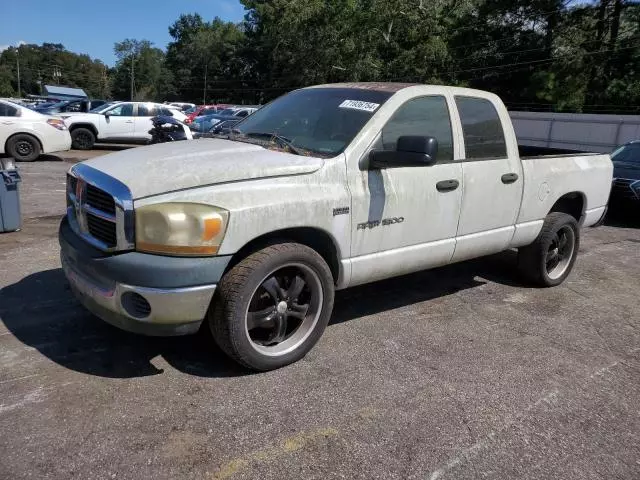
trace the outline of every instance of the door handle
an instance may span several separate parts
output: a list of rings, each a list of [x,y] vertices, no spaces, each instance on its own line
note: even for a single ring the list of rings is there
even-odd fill
[[[518,180],[518,175],[515,173],[510,173],[502,175],[501,179],[502,183],[507,184],[513,183]]]
[[[450,180],[445,180],[437,182],[436,187],[439,192],[445,192],[452,191],[458,188],[459,184],[458,180],[452,179]]]

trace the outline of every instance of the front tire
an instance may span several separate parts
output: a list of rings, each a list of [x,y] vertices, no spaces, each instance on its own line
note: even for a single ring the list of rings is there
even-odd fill
[[[580,240],[578,224],[574,217],[565,213],[553,212],[546,217],[541,231],[537,238],[532,244],[520,249],[518,255],[519,268],[523,276],[534,284],[545,287],[551,287],[561,284],[571,272],[577,256]]]
[[[88,150],[92,149],[95,143],[96,137],[94,133],[90,130],[86,128],[79,127],[71,131],[72,144],[72,148],[78,150]]]
[[[259,371],[268,371],[290,364],[302,358],[317,343],[328,323],[333,309],[334,293],[333,275],[323,258],[311,248],[297,243],[283,243],[269,246],[250,255],[233,267],[223,278],[219,284],[209,316],[209,324],[215,341],[224,352],[243,366]]]
[[[41,148],[37,139],[31,135],[27,134],[16,134],[7,141],[6,149],[7,153],[17,161],[26,162],[34,161],[41,155]]]

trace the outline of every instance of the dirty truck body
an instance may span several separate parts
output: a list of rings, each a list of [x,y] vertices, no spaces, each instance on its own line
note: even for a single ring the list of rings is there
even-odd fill
[[[517,248],[521,273],[541,287],[562,283],[571,270],[578,249],[580,228],[598,225],[606,211],[613,169],[608,155],[542,156],[521,159],[508,112],[498,97],[484,91],[438,86],[390,84],[335,84],[298,90],[279,98],[239,124],[229,137],[164,144],[118,152],[75,165],[69,172],[67,186],[68,212],[60,227],[62,265],[76,295],[89,310],[106,321],[130,331],[153,335],[193,334],[207,321],[220,348],[247,367],[266,371],[298,360],[317,342],[330,318],[335,290]]]

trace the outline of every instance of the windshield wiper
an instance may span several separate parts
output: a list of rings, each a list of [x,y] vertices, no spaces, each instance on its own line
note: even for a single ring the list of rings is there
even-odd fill
[[[266,138],[275,140],[288,149],[292,153],[299,155],[304,155],[301,151],[291,143],[291,140],[287,138],[276,133],[258,132],[253,132],[243,133],[237,129],[233,129],[232,133],[244,135],[248,137]]]

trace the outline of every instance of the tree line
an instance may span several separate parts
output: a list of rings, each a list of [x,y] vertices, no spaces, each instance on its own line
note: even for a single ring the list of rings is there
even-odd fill
[[[16,59],[20,57],[22,91],[37,93],[41,82],[83,87],[92,96],[102,98],[191,101],[197,103],[263,103],[291,89],[312,84],[351,81],[393,81],[457,85],[485,89],[499,94],[511,109],[615,113],[640,113],[640,3],[629,0],[602,0],[587,2],[574,0],[240,0],[247,10],[243,21],[237,24],[215,19],[207,21],[197,14],[182,15],[168,28],[172,40],[164,51],[145,39],[127,39],[114,45],[118,63],[109,69],[102,62],[69,52],[59,44],[27,45],[5,50],[0,56],[0,97],[17,93]]]

